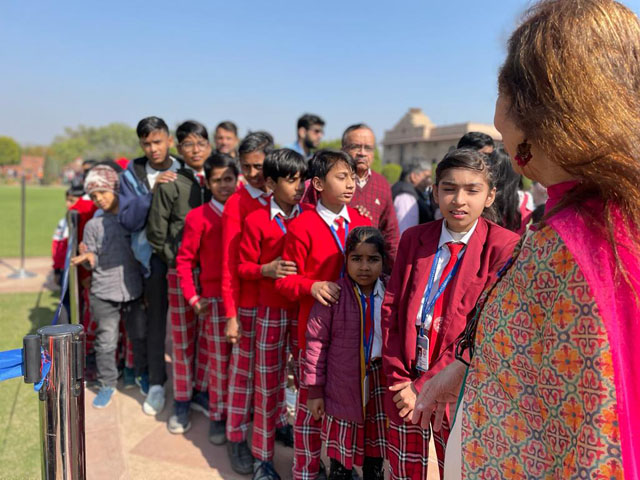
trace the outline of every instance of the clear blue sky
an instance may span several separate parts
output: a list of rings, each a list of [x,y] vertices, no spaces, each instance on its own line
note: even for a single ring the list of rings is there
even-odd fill
[[[3,2],[0,15],[0,135],[8,135],[25,144],[48,143],[67,126],[88,125],[98,126],[119,120],[134,126],[140,118],[150,115],[162,116],[172,128],[185,119],[198,119],[210,129],[219,121],[229,119],[237,122],[243,135],[249,129],[267,129],[281,145],[294,140],[296,119],[304,112],[318,113],[327,121],[326,138],[337,138],[348,124],[365,120],[381,139],[384,130],[392,127],[410,107],[420,107],[437,124],[475,121],[491,123],[496,93],[496,72],[504,56],[506,39],[529,2],[522,0],[396,1],[227,1],[138,2],[134,1],[64,2],[10,0]],[[638,13],[640,0],[625,2]]]

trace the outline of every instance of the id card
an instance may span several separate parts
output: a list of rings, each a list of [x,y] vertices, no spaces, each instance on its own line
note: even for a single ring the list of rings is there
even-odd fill
[[[362,390],[363,396],[363,408],[366,407],[369,400],[370,385],[369,376],[367,373],[364,378]]]
[[[418,371],[425,372],[429,370],[429,338],[425,335],[418,335],[417,340],[416,357],[416,368]]]

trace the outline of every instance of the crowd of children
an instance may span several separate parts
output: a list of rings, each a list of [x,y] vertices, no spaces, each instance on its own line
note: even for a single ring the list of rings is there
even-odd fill
[[[123,172],[102,161],[85,174],[84,191],[95,205],[86,210],[79,252],[71,261],[91,272],[84,301],[96,326],[95,350],[98,390],[93,406],[107,408],[115,393],[121,320],[133,362],[135,381],[146,396],[142,411],[153,416],[165,409],[165,338],[170,336],[173,410],[168,422],[169,432],[179,435],[189,430],[191,410],[201,411],[210,418],[209,439],[214,445],[226,444],[233,470],[258,480],[280,478],[273,465],[275,440],[294,447],[294,479],[344,478],[384,479],[386,458],[391,479],[426,479],[431,434],[442,466],[449,425],[440,433],[409,424],[419,386],[454,360],[456,339],[463,331],[481,293],[509,258],[519,236],[494,223],[495,175],[484,153],[471,149],[452,150],[437,166],[432,195],[443,218],[405,230],[396,253],[368,209],[360,205],[350,206],[356,187],[356,163],[346,150],[319,150],[309,159],[292,149],[276,149],[272,137],[264,131],[249,133],[236,148],[230,147],[238,132],[230,121],[219,124],[213,138],[225,138],[224,148],[212,148],[206,126],[194,121],[183,122],[175,132],[179,157],[169,154],[174,141],[165,122],[155,116],[141,120],[136,130],[145,156],[131,161]],[[294,420],[289,424],[285,394],[291,365],[297,396]],[[328,473],[321,459],[323,443],[331,463]],[[302,201],[313,197],[315,205]]]

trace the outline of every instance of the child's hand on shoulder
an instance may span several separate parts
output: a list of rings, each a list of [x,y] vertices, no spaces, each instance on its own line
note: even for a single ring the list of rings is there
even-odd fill
[[[414,410],[417,396],[417,391],[413,383],[414,382],[405,382],[396,384],[389,387],[389,391],[398,392],[393,398],[400,415],[406,422],[410,422],[413,410]]]
[[[307,399],[307,407],[310,412],[315,420],[318,421],[323,417],[325,409],[324,404],[324,398],[317,398],[313,399]]]
[[[340,297],[340,286],[333,282],[324,281],[314,282],[311,288],[311,296],[324,306],[329,306],[336,303]]]
[[[230,317],[227,321],[225,328],[225,335],[227,339],[230,343],[235,344],[242,336],[239,323],[236,317]]]
[[[283,278],[287,276],[297,274],[297,267],[295,262],[291,261],[282,260],[280,256],[270,263],[262,265],[261,268],[261,273],[263,276],[275,279]]]
[[[168,183],[175,181],[177,179],[177,175],[175,172],[171,171],[166,171],[160,174],[159,174],[154,185],[153,189],[154,193],[159,184]]]

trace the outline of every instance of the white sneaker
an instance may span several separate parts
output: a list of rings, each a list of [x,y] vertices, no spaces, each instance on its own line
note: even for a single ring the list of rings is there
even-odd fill
[[[143,412],[148,415],[153,416],[157,415],[164,409],[165,403],[165,391],[164,386],[160,385],[152,385],[149,389],[148,393],[145,400],[143,404]]]

